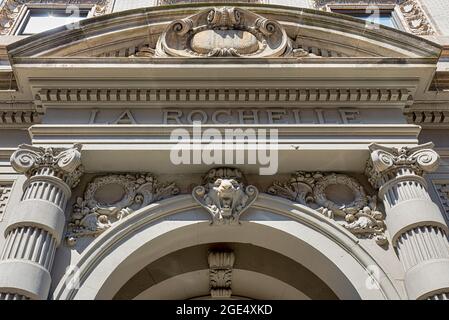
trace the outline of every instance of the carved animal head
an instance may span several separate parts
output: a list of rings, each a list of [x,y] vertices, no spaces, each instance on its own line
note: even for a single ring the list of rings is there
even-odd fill
[[[224,215],[228,215],[232,214],[232,210],[234,202],[239,198],[239,194],[241,190],[240,184],[234,179],[217,179],[214,184],[213,190],[214,189],[221,204],[222,209]]]

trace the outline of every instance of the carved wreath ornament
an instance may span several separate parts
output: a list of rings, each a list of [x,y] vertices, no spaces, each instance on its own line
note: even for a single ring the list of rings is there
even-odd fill
[[[212,220],[212,224],[238,224],[241,215],[256,199],[259,193],[256,187],[251,185],[245,186],[242,181],[243,177],[241,172],[238,169],[224,168],[210,170],[203,180],[203,185],[194,188],[192,194],[194,199],[211,214]]]
[[[296,172],[288,182],[276,182],[268,189],[268,193],[283,197],[314,209],[328,217],[337,221],[345,228],[358,237],[367,238],[374,238],[379,245],[385,245],[388,241],[384,234],[385,228],[383,213],[377,210],[377,196],[367,196],[362,186],[354,179],[343,174],[314,172]],[[328,193],[328,187],[334,186],[342,192],[342,188],[349,190],[351,196],[351,200],[341,203],[331,199]]]
[[[112,226],[116,222],[121,220],[135,211],[155,202],[179,193],[178,187],[173,183],[166,183],[162,184],[151,174],[134,174],[118,175],[114,174],[96,178],[88,185],[83,198],[78,197],[74,205],[67,233],[67,243],[71,246],[75,245],[78,238],[88,236],[97,236]],[[100,190],[105,190],[106,195],[111,188],[119,188],[119,198],[111,202],[103,199],[99,196]]]

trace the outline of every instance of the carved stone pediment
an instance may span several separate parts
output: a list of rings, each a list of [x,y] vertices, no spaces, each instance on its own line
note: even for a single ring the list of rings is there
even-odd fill
[[[295,56],[291,41],[282,26],[277,22],[241,8],[226,7],[212,8],[186,18],[172,22],[161,36],[157,44],[155,56],[160,57],[264,57]]]
[[[237,224],[241,215],[256,199],[259,193],[256,187],[251,185],[247,186],[242,182],[243,177],[241,172],[238,169],[224,168],[210,170],[204,179],[203,185],[194,188],[192,194],[195,200],[211,214],[213,224]]]

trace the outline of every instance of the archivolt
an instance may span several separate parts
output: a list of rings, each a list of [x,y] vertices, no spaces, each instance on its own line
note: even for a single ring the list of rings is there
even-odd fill
[[[319,277],[342,299],[401,299],[393,283],[371,255],[358,244],[358,239],[336,223],[311,209],[278,197],[261,194],[251,208],[242,217],[241,226],[210,226],[208,213],[198,206],[189,195],[182,195],[155,203],[134,213],[104,233],[87,247],[75,265],[79,278],[79,289],[73,289],[68,286],[70,275],[63,277],[53,294],[53,299],[110,299],[128,279],[150,262],[179,249],[199,244],[213,242],[241,242],[252,243],[280,253],[300,263],[311,270]],[[370,290],[365,285],[368,277],[367,268],[374,266],[379,267],[379,290]]]

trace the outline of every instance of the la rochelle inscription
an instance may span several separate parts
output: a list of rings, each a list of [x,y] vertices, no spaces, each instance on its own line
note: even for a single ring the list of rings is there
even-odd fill
[[[225,125],[230,124],[307,124],[355,124],[364,123],[359,110],[352,108],[336,108],[330,109],[310,108],[298,109],[276,108],[226,109],[165,109],[153,110],[150,116],[142,116],[138,110],[127,109],[122,111],[106,124],[151,124],[155,123],[171,125],[190,125],[195,122],[199,122],[203,124]],[[89,124],[101,124],[105,123],[99,115],[108,111],[98,110],[92,110],[90,115]]]

